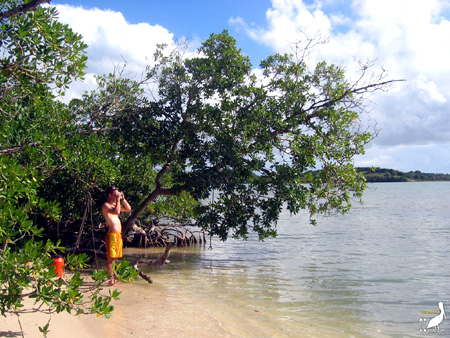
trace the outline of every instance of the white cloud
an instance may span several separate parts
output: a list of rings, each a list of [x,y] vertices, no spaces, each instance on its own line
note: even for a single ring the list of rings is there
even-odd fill
[[[86,80],[82,83],[74,83],[71,87],[70,97],[78,96],[85,90],[90,90],[95,88],[94,74],[108,74],[114,72],[115,68],[127,64],[126,71],[131,76],[135,76],[139,79],[146,66],[151,63],[157,44],[165,43],[173,46],[173,35],[166,29],[158,25],[151,25],[147,23],[129,24],[121,13],[108,10],[88,9],[66,5],[55,6],[59,13],[59,21],[67,24],[76,32],[83,36],[83,40],[88,46],[88,65]]]
[[[443,103],[447,102],[447,98],[439,91],[438,87],[434,81],[430,81],[422,80],[419,76],[419,78],[413,81],[413,82],[416,87],[421,99],[425,103],[433,104],[434,102],[439,103]]]
[[[304,37],[303,32],[309,35],[314,35],[319,31],[324,35],[328,34],[331,28],[331,19],[324,14],[317,6],[310,7],[306,6],[303,2],[299,1],[279,0],[272,0],[273,6],[266,13],[266,17],[269,28],[265,29],[246,25],[241,17],[236,23],[241,24],[252,38],[256,39],[261,42],[271,46],[278,52],[290,52],[289,44],[295,42]],[[337,21],[337,18],[332,19]]]
[[[394,90],[373,97],[375,104],[372,116],[380,130],[380,136],[369,147],[384,147],[397,156],[376,156],[372,149],[365,158],[376,162],[388,164],[390,157],[393,161],[408,160],[402,156],[398,156],[400,152],[416,158],[424,158],[413,163],[419,170],[433,155],[429,152],[436,147],[447,147],[450,143],[450,132],[447,131],[450,120],[448,102],[450,98],[450,44],[448,40],[450,33],[450,20],[445,14],[449,6],[444,0],[353,0],[349,8],[348,2],[316,0],[314,4],[309,6],[300,0],[272,0],[272,8],[267,11],[267,22],[265,27],[248,27],[242,19],[240,24],[252,38],[271,47],[276,52],[290,52],[287,42],[296,42],[302,29],[312,36],[318,31],[324,36],[329,36],[330,42],[316,50],[314,60],[320,59],[350,67],[357,60],[376,60],[377,67],[386,69],[393,79],[406,79],[406,82],[397,84]],[[446,163],[445,172],[450,172],[450,161],[435,158],[442,163]],[[395,152],[390,147],[398,147]],[[417,145],[425,145],[429,148],[424,148]]]

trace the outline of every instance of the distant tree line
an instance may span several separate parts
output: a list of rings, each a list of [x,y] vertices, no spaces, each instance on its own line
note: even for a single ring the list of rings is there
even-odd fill
[[[424,181],[450,181],[450,174],[434,173],[424,173],[420,171],[416,171],[402,172],[397,170],[391,169],[387,169],[375,167],[361,167],[357,168],[357,171],[363,174],[367,182],[401,182]]]

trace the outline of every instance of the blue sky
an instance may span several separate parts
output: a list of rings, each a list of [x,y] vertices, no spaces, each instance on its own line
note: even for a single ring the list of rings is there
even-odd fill
[[[245,1],[245,6],[242,6],[242,1],[207,1],[201,0],[179,1],[164,0],[154,1],[125,1],[121,0],[111,1],[72,1],[68,2],[60,1],[53,1],[52,4],[67,3],[74,5],[81,5],[87,9],[96,7],[100,9],[109,9],[123,13],[129,23],[136,24],[142,22],[147,22],[151,24],[159,24],[165,27],[178,36],[185,35],[186,33],[195,34],[206,35],[214,31],[221,30],[227,26],[228,19],[233,16],[243,16],[249,18],[250,21],[259,20],[265,16],[265,8],[270,7],[270,1],[258,0],[249,0]]]
[[[67,23],[76,31],[82,34],[89,46],[88,53],[89,60],[86,80],[73,86],[69,97],[79,96],[81,92],[95,88],[94,74],[110,73],[126,59],[128,72],[138,74],[151,57],[157,43],[171,43],[180,38],[187,38],[195,48],[212,33],[218,33],[227,28],[245,55],[249,55],[255,68],[259,66],[259,61],[276,52],[290,52],[290,43],[297,41],[305,31],[310,37],[318,33],[329,39],[329,43],[316,49],[311,56],[311,62],[324,60],[343,65],[348,68],[351,76],[357,60],[374,60],[373,72],[386,68],[391,78],[406,80],[387,92],[371,96],[371,113],[366,122],[379,128],[379,136],[366,147],[367,153],[354,161],[357,166],[377,166],[405,171],[415,170],[450,173],[450,61],[450,5],[447,0],[222,0],[196,0],[186,1],[176,0],[132,1],[78,0],[70,1],[52,0],[51,5],[56,6],[60,13],[60,20]]]
[[[270,48],[251,39],[243,32],[229,22],[231,18],[240,17],[244,18],[250,23],[264,24],[266,11],[271,5],[270,0],[220,0],[216,1],[200,0],[191,0],[187,1],[175,0],[140,1],[105,0],[93,1],[61,1],[52,1],[52,5],[67,4],[74,6],[82,6],[87,9],[97,8],[103,10],[112,10],[122,13],[129,24],[148,23],[152,25],[159,25],[165,28],[177,38],[185,38],[196,41],[204,41],[213,33],[219,33],[225,29],[229,30],[235,38],[239,40],[241,46],[245,46],[245,53],[252,57],[252,62],[257,66],[259,62],[273,52]]]

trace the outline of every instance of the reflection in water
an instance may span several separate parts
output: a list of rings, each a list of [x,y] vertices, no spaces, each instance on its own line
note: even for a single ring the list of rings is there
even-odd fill
[[[437,301],[447,301],[450,278],[448,261],[450,233],[448,222],[450,216],[449,183],[372,184],[364,196],[365,204],[355,206],[350,215],[321,217],[316,227],[310,226],[306,214],[291,216],[286,212],[278,221],[279,237],[261,242],[251,237],[247,242],[230,240],[225,243],[213,241],[213,251],[204,246],[172,249],[169,265],[145,272],[150,274],[155,282],[175,295],[189,295],[193,299],[202,300],[202,305],[217,316],[228,327],[246,327],[255,334],[256,326],[266,336],[307,336],[402,336],[419,337],[418,322],[420,311],[435,308]],[[127,253],[156,257],[162,253],[163,249],[128,249]]]

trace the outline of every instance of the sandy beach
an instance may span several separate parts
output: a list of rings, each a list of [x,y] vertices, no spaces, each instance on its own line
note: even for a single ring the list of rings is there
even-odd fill
[[[121,291],[120,300],[113,302],[115,309],[109,319],[92,315],[74,316],[67,313],[48,315],[40,313],[21,315],[20,319],[25,337],[44,337],[38,330],[51,318],[48,338],[80,338],[103,337],[112,338],[135,337],[190,337],[201,338],[212,337],[216,338],[227,337],[297,337],[299,333],[298,327],[289,327],[288,323],[280,324],[273,321],[273,316],[257,310],[250,306],[238,309],[233,309],[216,305],[212,307],[208,301],[201,298],[193,299],[188,293],[174,292],[158,282],[149,284],[141,279],[134,283],[118,284],[117,289]],[[21,337],[20,327],[15,316],[10,316],[0,319],[0,337]],[[329,334],[321,327],[312,327],[308,325],[301,329],[302,337],[332,337],[337,335]]]
[[[167,294],[150,284],[145,284],[141,282],[117,285],[117,289],[121,291],[120,300],[113,303],[115,310],[109,319],[94,315],[74,316],[67,313],[48,315],[40,313],[26,314],[19,316],[25,337],[43,337],[39,330],[39,326],[44,326],[51,317],[49,338],[55,337],[76,338],[103,337],[114,338],[135,336],[136,337],[230,337],[235,335],[231,332],[227,331],[213,315],[196,308],[196,305],[181,299],[173,299]],[[0,337],[21,337],[20,327],[16,316],[11,315],[0,320]]]
[[[119,300],[113,300],[111,304],[115,308],[110,318],[99,317],[95,314],[76,316],[64,313],[50,315],[41,313],[24,314],[19,317],[25,337],[43,337],[39,330],[51,318],[48,338],[79,338],[102,337],[114,338],[131,337],[193,337],[197,338],[212,337],[216,338],[227,337],[298,337],[300,331],[303,337],[336,337],[336,331],[332,332],[322,325],[312,325],[308,322],[299,322],[283,315],[273,309],[271,300],[266,303],[260,299],[256,299],[250,294],[245,295],[230,291],[215,293],[211,285],[232,285],[238,289],[244,285],[247,277],[243,275],[244,281],[240,280],[238,275],[223,276],[219,281],[209,272],[205,275],[198,275],[197,270],[183,270],[180,266],[170,271],[169,266],[162,268],[165,273],[159,273],[155,270],[148,272],[154,282],[150,284],[140,278],[132,283],[120,283],[113,287],[105,286],[102,293],[106,295],[110,289],[115,288],[121,292]],[[22,333],[16,316],[10,315],[0,319],[0,337],[21,337]],[[173,264],[179,259],[182,253],[190,255],[190,251],[174,251]],[[127,248],[126,254],[131,255],[144,252]],[[26,308],[31,308],[32,302],[27,299]],[[82,277],[88,280],[91,274],[87,273]],[[157,250],[153,253],[157,258],[161,253]],[[189,266],[188,262],[182,262],[181,267]]]

